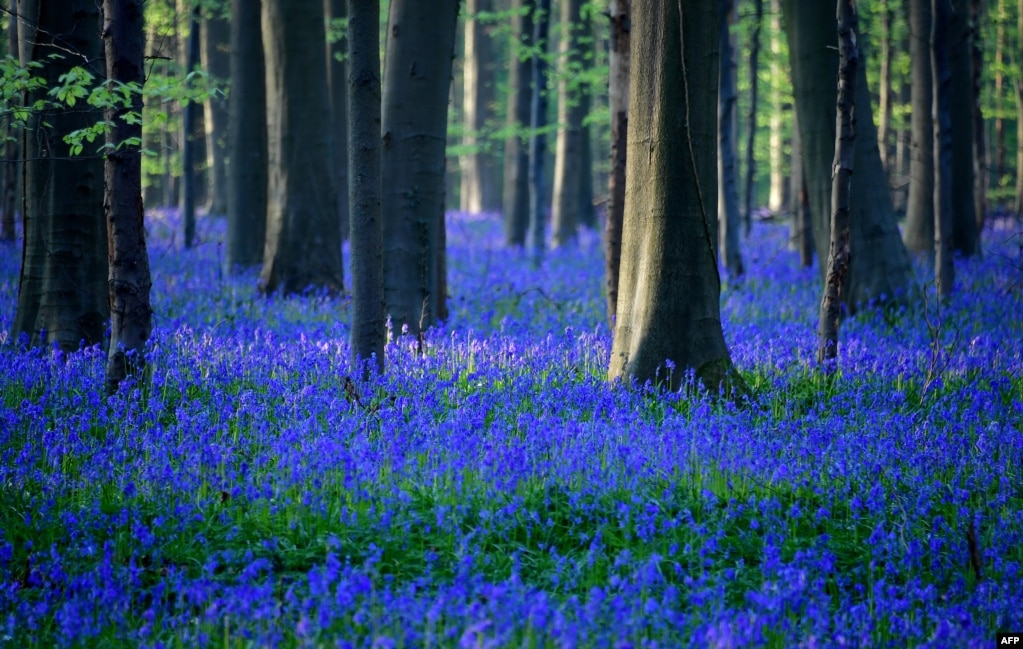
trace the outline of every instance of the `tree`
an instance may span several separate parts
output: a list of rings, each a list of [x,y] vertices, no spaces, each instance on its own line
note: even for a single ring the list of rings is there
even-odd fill
[[[934,183],[934,231],[935,271],[938,294],[945,299],[951,295],[954,278],[952,251],[953,212],[954,207],[952,187],[953,167],[952,98],[952,72],[949,53],[949,40],[952,30],[952,22],[950,0],[931,0],[931,35],[930,39],[932,80],[932,114],[935,160]]]
[[[526,55],[532,46],[535,0],[512,0],[512,34],[511,38],[507,125],[509,134],[505,141],[504,160],[503,220],[506,245],[524,247],[529,219],[529,153],[528,142],[524,134],[530,123],[531,115],[531,102],[532,58]]]
[[[952,177],[965,189],[952,192],[952,244],[954,252],[963,256],[971,256],[978,251],[979,237],[974,192],[974,142],[981,134],[974,133],[974,116],[972,54],[970,31],[970,0],[941,0],[950,3],[951,10],[947,45],[950,71],[950,84],[949,106],[951,123],[957,126],[951,131],[952,141],[951,164]]]
[[[64,351],[76,351],[80,345],[103,344],[109,313],[107,278],[108,271],[106,230],[103,218],[103,159],[98,155],[72,156],[62,137],[77,130],[91,127],[103,119],[103,110],[80,102],[73,111],[50,102],[45,110],[32,112],[27,121],[24,142],[25,164],[23,221],[24,237],[17,309],[12,328],[13,340],[24,334],[31,345],[57,345]],[[66,3],[22,1],[18,43],[23,65],[32,60],[42,65],[38,72],[46,86],[29,92],[26,105],[48,101],[47,89],[59,86],[61,75],[71,74],[77,65],[94,78],[102,76],[102,44],[100,40],[100,10],[95,0],[76,0]]]
[[[932,81],[930,46],[931,16],[931,0],[909,0],[909,18],[911,77],[911,143],[909,189],[906,220],[903,237],[906,247],[915,252],[932,252],[934,240],[934,131],[931,107],[932,95]]]
[[[722,15],[719,25],[720,52],[718,132],[718,190],[719,254],[730,276],[734,278],[742,277],[744,270],[739,244],[739,229],[741,221],[737,184],[738,175],[736,143],[737,103],[737,65],[735,59],[735,40],[730,27],[735,21],[735,0],[719,0],[719,8]]]
[[[349,181],[351,261],[353,304],[351,342],[353,367],[358,368],[371,358],[375,358],[376,370],[382,374],[384,367],[384,348],[386,340],[386,315],[383,273],[383,240],[380,173],[381,169],[381,96],[379,48],[379,0],[350,0],[348,37],[347,37],[349,84],[347,117],[350,122],[348,148]]]
[[[1016,94],[1017,116],[1016,120],[1017,132],[1017,143],[1016,181],[1015,202],[1015,211],[1018,218],[1023,218],[1023,55],[1017,54],[1016,62],[1017,66],[1016,87]],[[1018,43],[1017,52],[1023,49],[1023,0],[1019,0],[1017,11],[1017,33]]]
[[[685,9],[676,0],[644,0],[633,7],[628,153],[619,301],[608,377],[662,382],[672,390],[681,386],[688,369],[711,391],[730,391],[741,385],[724,340],[719,311],[720,283],[714,249],[717,184],[716,174],[719,7],[712,3],[687,3]]]
[[[893,0],[880,0],[878,8],[880,15],[880,80],[878,110],[878,139],[884,168],[891,176],[892,160],[890,143],[892,128],[893,93],[892,78],[893,50],[892,46],[894,15]]]
[[[970,11],[970,33],[972,77],[972,111],[974,136],[973,145],[974,194],[975,214],[979,239],[985,219],[987,204],[988,175],[985,124],[982,103],[984,81],[983,74],[983,48],[981,44],[981,26],[983,11],[983,0],[971,0]]]
[[[111,327],[106,374],[107,392],[114,392],[125,377],[140,377],[145,364],[145,345],[152,330],[152,311],[150,303],[151,276],[145,234],[142,194],[141,141],[142,88],[144,81],[144,57],[143,0],[104,0],[103,7],[106,72],[108,82],[132,88],[126,102],[108,110],[107,117],[110,128],[107,137],[108,149],[104,166],[105,195],[104,206],[107,225],[109,257],[109,296]]]
[[[757,129],[758,93],[759,85],[759,61],[761,34],[761,28],[763,20],[763,0],[754,0],[754,23],[750,40],[750,59],[748,76],[750,88],[750,105],[747,126],[744,209],[743,209],[745,233],[749,237],[752,225],[752,216],[756,174],[755,145],[755,136]]]
[[[387,179],[386,190],[382,193],[385,298],[392,325],[399,333],[406,325],[410,334],[417,336],[442,317],[445,307],[442,285],[443,270],[440,256],[443,252],[445,149],[448,102],[459,0],[443,0],[427,3],[416,0],[392,0],[389,11],[382,106],[383,145],[381,163],[382,177]]]
[[[333,169],[333,155],[325,51],[323,0],[264,0],[262,17],[267,89],[269,173],[267,235],[260,284],[265,293],[297,294],[311,288],[340,293],[343,289],[340,224],[337,216]]]
[[[334,174],[338,217],[343,239],[349,236],[350,224],[349,200],[347,195],[348,185],[348,157],[347,152],[348,142],[347,95],[348,81],[346,71],[347,63],[343,60],[346,49],[345,39],[340,36],[341,27],[340,23],[347,19],[347,0],[324,0],[324,8],[327,33],[327,48],[326,52],[331,111],[331,124],[333,128]],[[375,22],[379,27],[379,16]]]
[[[631,0],[610,0],[611,30],[609,64],[609,109],[611,120],[611,167],[608,180],[609,186],[605,235],[606,283],[608,318],[613,328],[617,309],[623,219],[625,199],[630,66],[630,35],[631,23],[630,10]]]
[[[529,148],[529,194],[530,198],[529,221],[529,237],[532,250],[534,265],[538,265],[543,255],[545,246],[546,198],[544,165],[546,154],[546,137],[543,129],[546,125],[547,105],[547,62],[546,58],[551,0],[537,0],[536,10],[533,23],[532,91],[530,117],[531,134]]]
[[[584,64],[581,39],[589,30],[589,21],[582,18],[582,0],[562,0],[560,20],[558,90],[558,126],[555,153],[552,211],[552,234],[554,247],[568,245],[576,239],[578,229],[581,198],[580,188],[583,173],[590,174],[590,169],[582,166],[582,132],[588,106],[579,101],[577,89],[579,74]]]
[[[209,83],[217,90],[208,94],[204,102],[204,116],[206,140],[208,189],[207,193],[209,213],[224,216],[227,212],[226,172],[227,160],[226,136],[228,129],[228,104],[224,90],[230,76],[230,25],[223,7],[209,5],[202,19],[200,32],[202,65],[209,77]]]
[[[194,243],[196,223],[196,209],[198,182],[196,163],[198,158],[196,154],[197,144],[196,138],[199,127],[201,105],[193,99],[186,99],[182,111],[181,159],[182,165],[180,208],[184,229],[184,246],[189,249]],[[186,75],[196,71],[200,63],[200,28],[201,6],[198,2],[193,5],[190,13],[189,30],[186,45],[185,65]]]
[[[260,0],[232,0],[231,45],[231,89],[229,99],[228,145],[230,161],[227,171],[228,206],[226,260],[227,270],[254,266],[262,262],[266,233],[267,207],[267,153],[266,85],[260,15]]]
[[[487,137],[495,95],[495,77],[493,48],[487,24],[479,15],[492,11],[492,0],[467,0],[464,45],[463,107],[465,132],[461,143],[466,150],[460,159],[461,177],[460,206],[463,211],[475,213],[500,210],[500,193],[495,156],[490,152]]]
[[[7,132],[8,137],[2,148],[4,161],[0,162],[0,215],[0,242],[13,242],[15,238],[15,216],[18,190],[22,171],[20,148],[20,141],[13,132]],[[7,51],[13,57],[18,57],[18,45],[16,12],[11,11],[9,16],[6,41]]]
[[[826,259],[830,248],[831,181],[837,118],[835,99],[838,64],[834,26],[834,6],[815,0],[784,0],[782,4],[786,20],[793,85],[816,250],[819,259]],[[864,66],[858,66],[855,102],[857,133],[855,144],[855,173],[852,178],[851,192],[857,199],[851,206],[850,246],[853,254],[843,300],[850,311],[875,301],[906,301],[917,291],[910,260],[900,237],[893,209],[891,195],[881,161]]]
[[[818,362],[834,359],[837,355],[839,329],[842,307],[842,294],[851,259],[850,240],[850,223],[851,181],[854,168],[856,131],[855,99],[859,60],[857,15],[854,0],[837,0],[837,28],[839,47],[839,60],[836,134],[832,181],[832,202],[829,251],[824,289],[820,310],[818,344]]]
[[[770,0],[770,31],[769,38],[771,55],[769,68],[770,72],[769,100],[770,104],[769,129],[769,148],[770,182],[768,208],[771,213],[779,213],[786,209],[787,204],[795,201],[795,193],[790,191],[789,202],[785,199],[785,176],[783,166],[784,144],[783,121],[783,84],[780,80],[787,77],[782,69],[784,33],[781,28],[779,0]],[[790,173],[795,174],[797,170],[793,168]],[[797,133],[793,127],[793,138]]]

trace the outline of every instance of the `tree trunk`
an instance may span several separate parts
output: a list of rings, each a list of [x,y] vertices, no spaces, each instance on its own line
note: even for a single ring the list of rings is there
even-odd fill
[[[609,110],[611,121],[611,167],[608,180],[609,186],[606,221],[605,243],[607,302],[609,322],[614,329],[617,308],[626,179],[628,107],[629,107],[631,0],[610,0],[611,27],[609,61]]]
[[[209,213],[215,215],[227,215],[227,185],[226,176],[227,154],[228,104],[227,97],[222,93],[230,77],[230,24],[228,19],[222,15],[222,9],[209,8],[203,18],[201,32],[202,48],[202,64],[210,78],[209,82],[222,91],[221,93],[211,93],[204,102],[208,182],[207,196]]]
[[[931,0],[909,0],[910,61],[911,65],[911,149],[908,204],[903,236],[905,244],[910,251],[932,254],[934,241],[934,129],[932,111],[932,81],[930,46],[931,16]]]
[[[477,16],[480,12],[490,12],[494,9],[492,0],[467,0],[464,43],[463,106],[465,132],[461,143],[468,152],[461,156],[460,166],[461,174],[460,207],[462,211],[473,213],[491,212],[500,209],[500,196],[495,157],[490,150],[489,132],[495,93],[495,75],[492,44],[489,29]]]
[[[363,363],[374,357],[376,372],[383,373],[385,364],[384,350],[386,339],[386,308],[384,296],[384,280],[383,233],[381,213],[381,96],[379,48],[379,0],[350,0],[349,23],[347,44],[349,77],[348,110],[351,137],[347,143],[348,167],[354,172],[349,175],[351,262],[353,305],[351,339],[353,367],[358,368]],[[365,377],[371,365],[362,366]]]
[[[671,0],[645,0],[636,4],[632,13],[632,63],[629,112],[630,130],[619,302],[608,377],[650,381],[675,389],[683,385],[688,369],[714,394],[723,389],[728,394],[741,385],[724,340],[719,311],[720,286],[714,247],[717,186],[716,178],[718,57],[720,9],[712,3],[692,3],[680,14],[682,3]]]
[[[933,95],[932,104],[932,113],[935,160],[934,185],[934,230],[935,272],[938,295],[943,298],[949,297],[953,291],[954,271],[952,252],[953,225],[954,219],[952,212],[954,208],[952,181],[954,170],[954,151],[952,127],[952,99],[953,75],[949,52],[950,46],[949,38],[952,34],[951,0],[931,0],[931,59]]]
[[[807,268],[812,266],[814,255],[814,237],[803,155],[797,120],[797,112],[793,110],[793,125],[791,166],[792,182],[791,202],[793,211],[792,218],[791,236],[795,249],[799,254],[800,266]]]
[[[0,222],[0,241],[13,242],[16,236],[15,220],[16,208],[19,188],[21,184],[22,169],[21,156],[21,134],[13,132],[8,123],[7,134],[8,138],[3,148],[5,161],[1,163],[3,167],[3,182],[0,190],[2,197],[0,208],[2,215]],[[18,32],[16,12],[11,12],[9,16],[7,36],[7,51],[12,57],[18,58]],[[12,102],[17,102],[18,98],[12,98]],[[10,3],[14,6],[14,0]]]
[[[590,172],[581,165],[581,130],[587,107],[579,103],[577,88],[584,61],[580,37],[589,33],[589,24],[581,16],[582,0],[562,0],[561,4],[559,48],[559,64],[563,67],[558,74],[558,126],[556,144],[552,210],[552,231],[554,247],[569,245],[576,239],[579,220],[581,174]]]
[[[93,149],[72,157],[61,137],[76,130],[91,127],[103,119],[103,111],[80,102],[73,111],[64,106],[32,112],[25,128],[25,183],[23,211],[24,239],[17,308],[12,328],[12,340],[24,334],[31,345],[57,345],[66,352],[105,342],[105,330],[109,315],[107,276],[108,270],[106,232],[103,217],[103,160]],[[59,83],[59,77],[84,60],[95,77],[104,77],[100,36],[100,10],[94,0],[76,0],[62,4],[50,2],[22,2],[19,36],[23,64],[33,60],[42,66],[33,73],[46,81],[45,87],[28,92],[27,105],[47,99],[47,89]],[[64,56],[69,50],[77,53],[81,58]]]
[[[531,133],[529,155],[529,180],[530,194],[529,235],[534,265],[538,266],[544,254],[545,241],[546,202],[545,179],[546,136],[542,130],[546,125],[547,105],[548,101],[546,89],[547,81],[547,64],[545,55],[548,47],[548,31],[551,7],[551,0],[538,0],[534,20],[533,43],[537,51],[532,58],[532,92],[530,118]]]
[[[816,250],[819,259],[826,259],[830,246],[831,166],[833,162],[836,119],[835,91],[839,57],[835,49],[833,5],[815,0],[784,0],[783,7],[788,26],[789,49],[795,96]],[[842,294],[848,309],[854,312],[860,305],[878,301],[904,301],[915,296],[916,289],[909,257],[899,235],[892,204],[891,195],[881,163],[864,66],[858,66],[855,106],[858,135],[855,142],[856,159],[851,191],[857,200],[851,205],[851,248],[853,255],[846,289]]]
[[[718,176],[719,253],[730,278],[740,278],[744,272],[739,243],[740,216],[737,183],[738,175],[736,145],[737,65],[735,59],[736,44],[730,28],[735,21],[735,0],[720,0],[719,5],[722,16],[719,24],[720,50]]]
[[[196,219],[197,186],[198,182],[196,143],[200,105],[196,101],[186,100],[182,110],[182,136],[181,150],[182,172],[182,185],[180,209],[184,228],[184,245],[186,249],[193,246],[195,237]],[[195,3],[191,10],[186,48],[185,69],[186,75],[197,69],[200,64],[200,26],[201,4]]]
[[[761,28],[763,20],[763,0],[754,0],[754,23],[750,39],[750,58],[748,72],[748,76],[750,88],[750,104],[747,125],[745,177],[744,188],[745,192],[743,213],[745,230],[745,236],[749,236],[752,226],[752,217],[756,178],[755,139],[757,128],[758,95],[759,81],[759,61],[761,34]]]
[[[1006,161],[1006,146],[1004,113],[1005,79],[1004,71],[1006,66],[1005,55],[1006,33],[1006,25],[1008,21],[1007,0],[998,0],[995,19],[996,29],[995,49],[993,66],[994,82],[992,101],[994,110],[993,143],[994,157],[993,164],[994,176],[992,185],[998,188],[1007,172]]]
[[[1017,146],[1015,208],[1017,218],[1023,218],[1023,74],[1018,74],[1016,80],[1016,96],[1017,116],[1016,120],[1017,132],[1016,136]],[[1017,10],[1017,51],[1023,51],[1023,0],[1019,0]],[[1017,57],[1017,65],[1023,69],[1023,53]]]
[[[894,15],[893,0],[880,0],[878,10],[881,15],[880,44],[880,76],[878,130],[878,140],[883,166],[890,180],[892,174],[892,148],[890,143],[892,106],[892,74],[891,70],[893,57],[892,38]]]
[[[974,102],[971,41],[970,34],[970,0],[952,0],[947,46],[951,77],[949,104],[951,123],[957,125],[952,131],[952,176],[957,184],[952,193],[952,245],[955,253],[967,257],[976,253],[979,244],[974,196]]]
[[[295,294],[313,288],[335,293],[343,291],[340,224],[337,215],[333,168],[330,102],[326,79],[324,16],[322,0],[264,0],[262,18],[267,88],[269,175],[267,233],[260,285],[265,293]]]
[[[830,232],[830,243],[825,282],[819,320],[818,351],[818,363],[835,359],[837,355],[842,305],[842,296],[851,262],[850,235],[851,225],[850,221],[851,185],[855,156],[856,125],[855,102],[859,62],[857,19],[854,0],[837,0],[839,60],[836,135],[832,180],[832,202]]]
[[[347,18],[347,0],[324,0],[324,9],[328,38],[326,51],[331,110],[331,121],[333,138],[335,191],[337,202],[337,213],[343,239],[348,238],[350,229],[350,214],[349,199],[347,194],[349,185],[348,139],[347,99],[348,85],[344,56],[347,45],[338,34],[342,24]],[[379,16],[375,22],[379,25]]]
[[[458,9],[458,0],[439,0],[429,3],[412,0],[392,0],[390,5],[383,92],[382,122],[383,126],[382,177],[388,179],[382,199],[383,218],[385,299],[394,331],[401,332],[405,325],[414,337],[435,323],[444,309],[438,256],[442,239],[440,231],[444,226],[445,149],[448,102]]]
[[[974,132],[973,147],[974,191],[974,207],[977,226],[978,245],[976,250],[980,252],[979,241],[983,228],[987,207],[987,195],[988,179],[985,122],[982,107],[983,83],[983,50],[981,36],[981,25],[984,5],[982,0],[971,0],[970,15],[970,42],[972,73],[972,112]]]
[[[511,134],[505,140],[503,210],[505,242],[509,246],[524,247],[529,220],[529,153],[528,142],[524,134],[531,122],[531,101],[532,59],[525,54],[532,45],[535,0],[512,0],[513,28],[511,38],[507,126]]]
[[[267,212],[267,166],[268,162],[267,139],[266,82],[264,62],[259,0],[232,0],[231,53],[231,88],[229,98],[229,115],[228,142],[230,161],[228,168],[228,214],[226,263],[229,271],[262,263],[266,234]]]
[[[771,51],[770,66],[770,87],[769,148],[770,182],[768,208],[773,215],[788,210],[788,203],[794,203],[797,192],[790,192],[787,202],[785,192],[783,108],[782,79],[788,78],[782,69],[782,42],[783,34],[781,25],[779,0],[770,0],[770,47]],[[793,138],[796,131],[793,127]]]
[[[135,92],[130,95],[131,105],[108,110],[107,119],[112,125],[106,141],[112,148],[106,155],[104,173],[105,187],[104,208],[106,215],[109,257],[109,294],[111,329],[106,370],[107,393],[113,393],[126,377],[141,379],[145,361],[145,346],[152,329],[152,311],[150,303],[151,276],[145,237],[140,143],[142,136],[142,122],[123,119],[130,112],[141,115],[143,106],[142,94]],[[144,56],[143,0],[104,0],[103,8],[106,69],[107,79],[118,84],[137,84],[140,89],[144,81]]]

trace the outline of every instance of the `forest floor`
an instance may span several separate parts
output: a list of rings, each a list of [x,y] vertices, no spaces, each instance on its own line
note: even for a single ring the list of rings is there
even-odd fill
[[[799,269],[782,224],[757,223],[743,247],[748,277],[723,287],[724,334],[736,364],[757,395],[742,409],[689,389],[676,394],[606,383],[611,336],[605,315],[600,238],[585,231],[574,248],[550,252],[539,270],[524,253],[503,249],[496,216],[449,215],[450,322],[428,333],[423,355],[401,337],[387,347],[388,372],[376,382],[350,382],[346,298],[260,299],[254,273],[234,278],[221,273],[223,221],[202,219],[198,246],[182,251],[176,216],[157,212],[149,222],[156,319],[149,384],[103,397],[103,352],[94,348],[70,355],[0,348],[0,647],[100,646],[109,647],[672,647],[993,646],[996,630],[1023,630],[1023,225],[1003,219],[988,223],[981,258],[957,261],[956,292],[947,304],[936,303],[931,285],[914,309],[867,310],[843,322],[838,370],[827,375],[813,362],[820,279],[817,269]],[[18,247],[0,247],[0,331],[9,331],[16,303]]]

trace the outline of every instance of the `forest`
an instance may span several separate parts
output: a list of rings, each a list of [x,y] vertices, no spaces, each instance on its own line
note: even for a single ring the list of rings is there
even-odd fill
[[[0,549],[0,647],[986,647],[1023,637],[1023,0],[0,0]]]

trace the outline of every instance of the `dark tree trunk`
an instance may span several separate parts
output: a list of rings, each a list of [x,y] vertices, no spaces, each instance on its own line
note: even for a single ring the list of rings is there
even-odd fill
[[[814,237],[810,206],[801,141],[799,135],[797,111],[793,110],[793,124],[791,168],[792,180],[792,226],[790,231],[794,246],[799,254],[800,266],[807,268],[811,267],[814,259]]]
[[[854,0],[837,0],[839,60],[836,135],[832,182],[832,202],[829,251],[822,302],[820,309],[818,343],[818,362],[835,359],[837,355],[843,296],[848,272],[851,264],[850,229],[851,182],[855,157],[856,124],[855,101],[859,62],[857,19]]]
[[[531,58],[525,54],[532,45],[535,0],[512,0],[513,30],[511,37],[507,128],[512,132],[505,140],[503,209],[505,241],[508,246],[524,247],[529,221],[529,154],[528,141],[524,135],[531,122],[531,95],[532,67]]]
[[[736,144],[737,68],[735,57],[736,45],[729,26],[735,22],[735,0],[718,0],[722,15],[720,23],[720,70],[719,85],[718,200],[719,254],[730,277],[738,278],[745,274],[739,245],[739,231],[741,220],[737,183],[738,176]]]
[[[139,93],[132,93],[130,106],[123,106],[108,111],[107,119],[112,125],[106,141],[114,148],[106,156],[104,173],[105,185],[104,207],[106,214],[109,256],[109,293],[111,329],[106,370],[107,393],[114,393],[125,378],[141,379],[145,363],[145,346],[152,329],[152,311],[150,303],[151,276],[145,236],[140,145],[127,143],[132,140],[142,141],[142,122],[123,119],[130,112],[141,115],[144,101]],[[144,81],[143,57],[145,45],[143,0],[103,0],[104,30],[107,79],[119,84],[137,84],[140,89]]]
[[[529,185],[530,191],[529,236],[534,265],[539,265],[544,254],[545,244],[546,201],[545,178],[546,136],[542,130],[546,125],[548,97],[545,89],[547,84],[547,65],[546,58],[543,54],[547,52],[551,4],[550,0],[538,0],[534,20],[533,43],[539,52],[532,58],[532,92],[530,118],[531,134],[529,150]]]
[[[754,153],[757,124],[759,76],[759,57],[761,46],[761,28],[763,20],[763,0],[754,0],[754,23],[750,39],[750,55],[748,74],[750,89],[750,104],[747,125],[745,179],[744,188],[745,192],[743,213],[744,217],[745,235],[749,236],[752,226],[752,215],[757,173]]]
[[[952,0],[946,48],[948,54],[951,79],[949,102],[951,123],[956,125],[952,132],[952,175],[957,185],[952,194],[952,245],[955,253],[964,256],[971,256],[976,253],[979,245],[974,189],[974,141],[977,135],[974,131],[974,117],[972,57],[970,31],[970,0]]]
[[[582,0],[562,0],[561,5],[559,45],[559,65],[565,66],[558,76],[558,125],[555,154],[552,212],[552,238],[554,247],[569,245],[576,239],[579,221],[581,175],[590,171],[583,167],[581,157],[581,132],[588,107],[579,102],[576,89],[584,61],[580,37],[589,33],[589,23],[581,19]]]
[[[416,336],[436,322],[444,311],[441,272],[438,256],[442,251],[444,220],[445,149],[449,95],[459,2],[451,0],[424,3],[417,0],[392,0],[389,11],[382,107],[383,148],[381,161],[382,177],[387,179],[382,197],[385,299],[394,331],[401,332],[406,325],[409,333]]]
[[[938,294],[944,299],[952,294],[954,279],[954,269],[952,253],[953,221],[952,211],[954,207],[952,187],[953,169],[953,143],[951,102],[952,82],[952,72],[949,54],[949,39],[952,23],[950,0],[931,0],[932,19],[930,40],[933,96],[932,103],[932,113],[935,160],[934,183],[934,230],[935,272]]]
[[[630,68],[630,35],[631,23],[630,10],[631,0],[611,0],[610,18],[611,22],[611,35],[609,59],[609,109],[611,121],[611,167],[609,175],[609,189],[607,207],[605,240],[606,276],[608,317],[613,330],[617,307],[623,220],[625,201],[627,136]]]
[[[743,385],[733,366],[722,332],[719,307],[720,287],[714,246],[717,193],[716,174],[718,57],[720,8],[714,3],[692,3],[684,11],[676,0],[645,0],[635,4],[632,14],[632,61],[629,114],[630,130],[620,290],[609,377],[651,381],[675,389],[683,385],[688,369],[714,394],[734,392]]]
[[[971,19],[970,36],[972,72],[972,113],[974,130],[973,151],[974,186],[974,200],[978,242],[977,250],[980,251],[979,239],[983,229],[987,207],[987,196],[988,178],[985,122],[982,108],[983,78],[983,53],[981,27],[984,6],[982,0],[971,0],[970,15]]]
[[[931,107],[932,99],[932,84],[930,46],[931,16],[931,0],[909,0],[910,61],[911,65],[911,148],[908,203],[903,239],[909,250],[930,255],[933,251],[934,233],[934,127]]]
[[[262,263],[266,237],[268,165],[267,133],[266,87],[259,0],[232,0],[231,59],[231,88],[229,98],[229,115],[228,144],[230,159],[227,178],[228,188],[228,210],[226,263],[230,273],[239,268],[255,266]]]
[[[0,219],[0,241],[11,242],[15,240],[15,217],[18,194],[22,172],[21,153],[21,133],[13,132],[8,121],[7,134],[8,138],[2,149],[6,161],[0,162],[3,172],[0,187],[0,211],[3,215]],[[7,51],[12,57],[18,58],[18,30],[15,12],[11,12],[9,16],[7,36]],[[11,0],[12,6],[15,0]]]
[[[194,245],[196,222],[197,185],[199,180],[197,169],[196,141],[201,105],[194,101],[186,101],[182,110],[182,124],[183,124],[181,149],[182,173],[181,178],[182,182],[181,201],[180,207],[184,229],[184,248],[190,248]],[[186,48],[185,69],[187,74],[195,70],[200,65],[200,25],[201,5],[197,2],[192,9]]]
[[[336,293],[343,291],[342,239],[336,206],[333,169],[330,102],[326,81],[324,14],[322,0],[264,0],[262,17],[267,89],[269,173],[267,234],[260,284],[265,293],[298,294],[311,288]]]
[[[337,211],[343,240],[350,235],[350,202],[347,194],[349,186],[348,173],[349,166],[348,153],[348,133],[347,104],[348,81],[346,71],[347,64],[342,60],[347,46],[342,38],[332,42],[330,38],[335,35],[340,23],[347,18],[347,0],[324,0],[324,7],[328,37],[326,52],[331,109],[331,120],[333,138],[335,191],[337,202]],[[379,17],[375,22],[379,25]]]
[[[106,324],[109,318],[107,244],[103,213],[103,159],[93,150],[85,150],[81,156],[71,156],[61,137],[76,130],[91,127],[104,118],[102,110],[81,103],[72,111],[61,106],[31,113],[24,133],[25,168],[23,218],[23,251],[17,308],[12,328],[12,339],[25,334],[30,345],[57,345],[65,352],[105,342]],[[100,40],[100,10],[94,0],[75,0],[64,4],[23,2],[19,36],[22,62],[35,61],[43,66],[33,73],[45,80],[46,87],[29,92],[27,105],[47,99],[47,88],[57,85],[60,76],[85,60],[96,77],[104,76],[102,44]],[[64,56],[70,50],[79,54],[81,58]]]
[[[383,373],[385,364],[384,350],[386,339],[386,306],[384,296],[383,232],[381,214],[381,93],[379,49],[379,0],[350,0],[348,43],[349,94],[347,114],[351,136],[348,142],[348,167],[353,170],[349,177],[351,261],[353,304],[351,342],[353,367],[358,368],[365,362],[364,371],[369,369],[368,359],[374,358],[376,372]]]
[[[204,104],[204,112],[207,160],[207,197],[209,214],[227,215],[226,170],[227,160],[228,98],[221,92],[210,94]],[[222,89],[230,78],[230,23],[219,8],[209,8],[203,18],[201,33],[203,66],[215,86]]]

